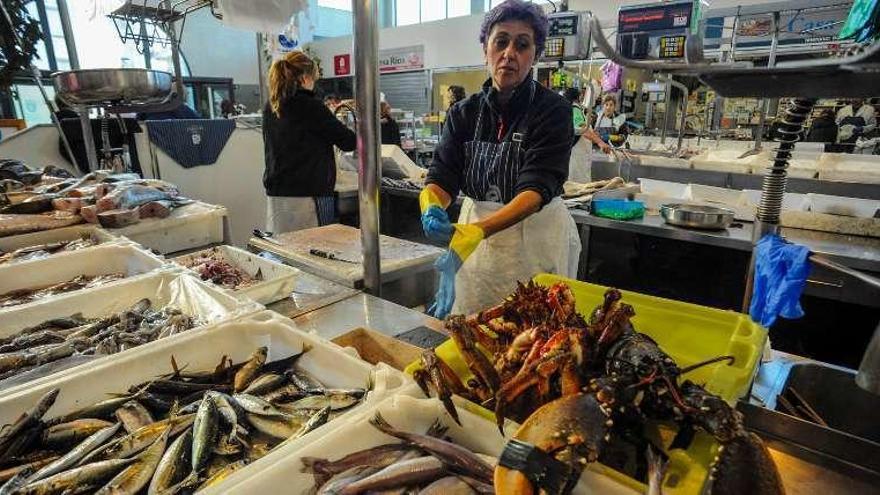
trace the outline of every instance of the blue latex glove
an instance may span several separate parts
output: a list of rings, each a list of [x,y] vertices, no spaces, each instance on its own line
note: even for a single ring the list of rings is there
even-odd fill
[[[753,291],[750,309],[751,318],[765,327],[770,327],[779,316],[789,319],[801,318],[804,314],[799,301],[809,274],[810,264],[808,259],[810,252],[806,247],[789,243],[776,235],[767,235],[759,241],[756,247],[756,264]]]
[[[440,277],[437,294],[434,302],[428,310],[428,314],[440,319],[445,318],[449,313],[455,300],[455,277],[464,262],[473,252],[485,236],[484,231],[478,226],[471,224],[454,224],[453,227],[455,232],[450,242],[449,249],[436,260],[434,266]]]
[[[454,232],[453,227],[446,210],[439,206],[431,205],[426,210],[421,216],[421,220],[424,233],[428,239],[434,242],[445,244],[449,243]]]

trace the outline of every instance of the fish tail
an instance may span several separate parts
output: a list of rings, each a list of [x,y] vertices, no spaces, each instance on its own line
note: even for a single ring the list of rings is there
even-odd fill
[[[301,469],[301,472],[306,473],[326,474],[326,465],[329,460],[321,458],[307,456],[301,458],[301,462],[303,466]]]
[[[369,420],[370,424],[382,432],[392,436],[398,437],[398,432],[382,417],[381,413],[377,411],[374,417]]]

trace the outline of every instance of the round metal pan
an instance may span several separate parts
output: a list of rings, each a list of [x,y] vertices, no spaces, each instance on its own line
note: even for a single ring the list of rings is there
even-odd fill
[[[66,103],[73,106],[82,105],[88,106],[113,104],[144,105],[159,104],[169,100],[172,90],[172,75],[167,72],[146,69],[124,68],[122,69],[90,69],[60,72],[52,75],[56,94]]]
[[[710,206],[674,203],[660,205],[660,211],[661,215],[667,223],[678,226],[697,229],[714,230],[726,229],[734,221],[734,211],[729,209]]]

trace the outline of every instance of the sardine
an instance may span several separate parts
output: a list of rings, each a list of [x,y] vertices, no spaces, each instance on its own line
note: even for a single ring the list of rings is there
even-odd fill
[[[123,469],[136,462],[136,459],[113,459],[94,463],[59,473],[34,483],[29,484],[17,491],[15,495],[47,495],[56,494],[79,493],[95,488],[117,474]]]
[[[279,410],[269,402],[261,398],[246,394],[237,394],[232,396],[237,404],[248,413],[263,416],[275,416],[282,417],[286,415],[285,413]]]
[[[95,495],[135,495],[149,483],[163,455],[171,429],[169,426],[153,444],[136,457],[137,462],[127,467],[99,490]]]
[[[242,392],[243,393],[254,395],[262,395],[270,392],[281,386],[287,380],[283,375],[275,373],[264,373],[253,380]]]
[[[261,397],[270,402],[273,403],[285,402],[300,399],[307,396],[308,392],[302,390],[297,386],[293,384],[288,384],[277,388],[276,388],[268,392],[260,394]],[[246,389],[244,393],[250,393]]]
[[[162,457],[156,469],[148,489],[148,495],[157,495],[163,493],[171,487],[183,479],[190,469],[190,461],[189,459],[192,442],[192,429],[188,429],[174,441],[166,451]]]
[[[322,393],[324,386],[317,380],[306,372],[294,370],[287,370],[285,375],[289,381],[305,392],[313,394],[316,393]]]
[[[370,420],[371,424],[382,432],[413,444],[433,454],[459,472],[472,476],[482,481],[491,482],[494,476],[494,468],[468,449],[459,445],[437,438],[430,436],[396,430],[378,413]]]
[[[63,423],[67,423],[82,418],[111,418],[115,410],[131,399],[134,395],[123,395],[125,396],[114,397],[88,406],[76,411],[60,416],[53,418],[46,423],[50,425],[55,425]]]
[[[276,416],[263,416],[250,413],[246,413],[246,417],[248,421],[257,431],[275,438],[282,439],[287,439],[297,434],[304,425],[303,419],[288,415]]]
[[[425,456],[393,464],[367,477],[349,484],[338,491],[339,495],[356,495],[371,490],[379,490],[432,482],[447,473],[447,468],[441,460],[433,456]]]
[[[98,431],[87,438],[60,458],[48,465],[42,468],[28,478],[28,482],[32,483],[63,471],[75,465],[83,458],[95,449],[102,445],[119,430],[120,425],[118,423]]]
[[[126,431],[130,433],[155,422],[155,420],[147,409],[137,401],[133,400],[127,402],[114,412],[118,421],[121,422]]]
[[[53,456],[5,469],[0,471],[0,483],[3,483],[17,476],[24,471],[26,470],[30,473],[24,476],[24,480],[37,470],[51,463],[60,457],[57,455],[53,455]]]
[[[210,396],[216,405],[221,418],[229,427],[229,431],[225,436],[225,443],[229,444],[234,443],[243,443],[239,438],[238,434],[247,435],[248,431],[239,424],[239,418],[244,416],[244,412],[232,398],[225,394],[217,392],[210,392],[205,396]]]
[[[154,443],[170,425],[170,435],[176,435],[191,425],[195,419],[195,415],[183,415],[162,420],[146,426],[126,436],[109,443],[104,447],[93,452],[84,458],[81,464],[98,460],[130,457],[142,451]]]
[[[35,471],[29,466],[25,466],[13,475],[0,486],[0,495],[12,495],[17,492],[27,484],[27,478]]]
[[[240,460],[229,464],[206,480],[196,489],[196,493],[202,490],[219,484],[235,472],[247,465],[247,461],[244,460]]]
[[[19,351],[0,354],[0,373],[4,373],[10,371],[33,365],[37,363],[37,357],[31,350],[22,350],[24,351]]]
[[[310,409],[320,409],[328,406],[334,411],[345,409],[358,403],[365,396],[366,392],[364,389],[326,389],[322,395],[312,395],[298,400],[291,405],[295,408]]]
[[[439,479],[430,484],[417,493],[421,495],[473,495],[476,493],[469,484],[456,476],[448,476]]]
[[[193,425],[193,438],[191,450],[191,473],[189,476],[193,481],[187,485],[194,485],[199,475],[207,463],[209,459],[218,434],[219,413],[215,403],[209,396],[204,399],[197,412],[195,421]]]
[[[0,460],[3,460],[11,443],[21,432],[39,422],[48,410],[54,403],[60,391],[58,388],[51,390],[42,396],[32,408],[24,413],[12,424],[0,431]]]
[[[267,347],[264,346],[257,349],[251,356],[241,369],[236,372],[233,382],[235,392],[243,391],[250,383],[254,378],[266,361],[268,351]]]
[[[292,439],[298,438],[325,424],[328,421],[330,413],[330,407],[328,406],[314,414],[291,438]]]

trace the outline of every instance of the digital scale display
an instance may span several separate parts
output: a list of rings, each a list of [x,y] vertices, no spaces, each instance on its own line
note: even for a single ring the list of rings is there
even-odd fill
[[[659,51],[659,58],[663,59],[676,58],[683,58],[685,55],[685,46],[686,36],[667,36],[660,38]]]
[[[550,19],[548,37],[557,37],[574,36],[577,34],[578,22],[578,15],[572,15],[570,16],[566,16],[554,17]]]
[[[618,33],[644,32],[686,28],[690,26],[693,5],[690,1],[685,3],[669,4],[657,6],[648,6],[628,8],[621,8],[619,12],[618,27]]]

